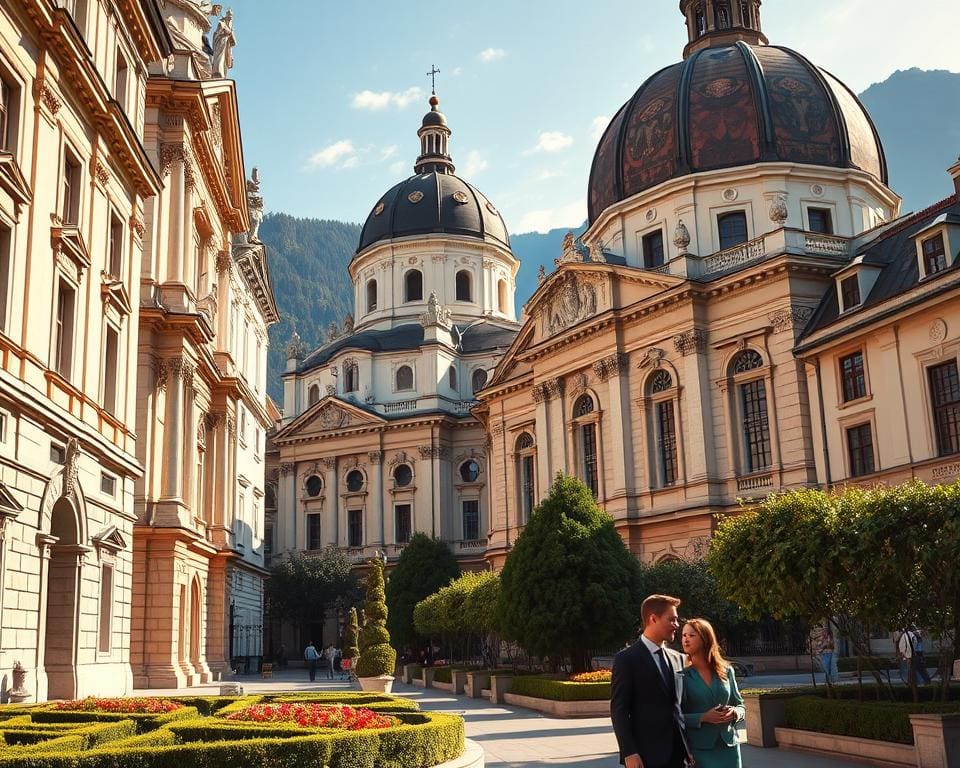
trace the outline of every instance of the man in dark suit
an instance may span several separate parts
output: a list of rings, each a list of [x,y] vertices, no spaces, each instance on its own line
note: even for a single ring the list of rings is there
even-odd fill
[[[663,595],[652,595],[644,600],[641,609],[643,633],[636,643],[618,653],[614,659],[611,688],[611,717],[620,752],[621,763],[627,768],[682,768],[688,753],[684,737],[684,722],[681,709],[683,656],[664,645],[674,640],[680,625],[678,614],[679,599]]]

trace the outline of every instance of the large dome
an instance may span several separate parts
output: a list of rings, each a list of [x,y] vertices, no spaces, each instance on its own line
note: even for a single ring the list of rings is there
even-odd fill
[[[782,47],[748,43],[742,40],[695,50],[682,62],[666,68],[650,77],[614,117],[600,141],[594,157],[589,184],[589,218],[592,223],[609,206],[670,179],[704,171],[767,162],[788,162],[864,170],[886,185],[887,169],[882,145],[870,117],[853,92],[833,76],[815,66],[798,53]]]
[[[382,195],[366,219],[360,238],[358,253],[380,240],[413,235],[440,234],[458,235],[493,241],[509,248],[509,239],[505,223],[495,206],[477,189],[452,173],[432,170],[415,175],[396,185]]]

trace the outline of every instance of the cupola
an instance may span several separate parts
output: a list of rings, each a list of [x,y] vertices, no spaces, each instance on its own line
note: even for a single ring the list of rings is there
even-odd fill
[[[683,51],[684,58],[699,50],[718,45],[727,45],[742,41],[751,45],[767,44],[768,40],[762,33],[760,21],[760,10],[761,0],[680,0],[680,10],[685,16],[688,33],[688,43]]]
[[[421,153],[415,163],[415,173],[421,174],[433,171],[441,173],[453,173],[455,169],[449,153],[449,138],[451,134],[445,115],[438,110],[439,100],[434,91],[429,100],[431,109],[424,117],[418,133],[421,143]]]

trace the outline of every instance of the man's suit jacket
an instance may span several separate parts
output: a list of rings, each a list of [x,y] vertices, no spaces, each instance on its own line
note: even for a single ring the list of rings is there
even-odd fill
[[[619,652],[614,659],[611,686],[611,717],[620,752],[621,761],[630,754],[640,754],[646,768],[655,768],[668,765],[678,737],[683,738],[684,722],[681,707],[683,680],[683,655],[665,647],[666,658],[674,675],[670,685],[666,682],[657,661],[641,639],[633,645]]]

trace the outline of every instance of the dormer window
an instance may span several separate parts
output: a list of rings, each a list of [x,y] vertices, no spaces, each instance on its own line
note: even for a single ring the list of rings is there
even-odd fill
[[[841,280],[840,283],[841,305],[841,312],[847,311],[860,305],[861,301],[861,295],[858,275],[854,274]]]
[[[922,249],[924,272],[924,276],[929,276],[944,270],[947,266],[946,254],[943,235],[941,233],[922,241]]]

